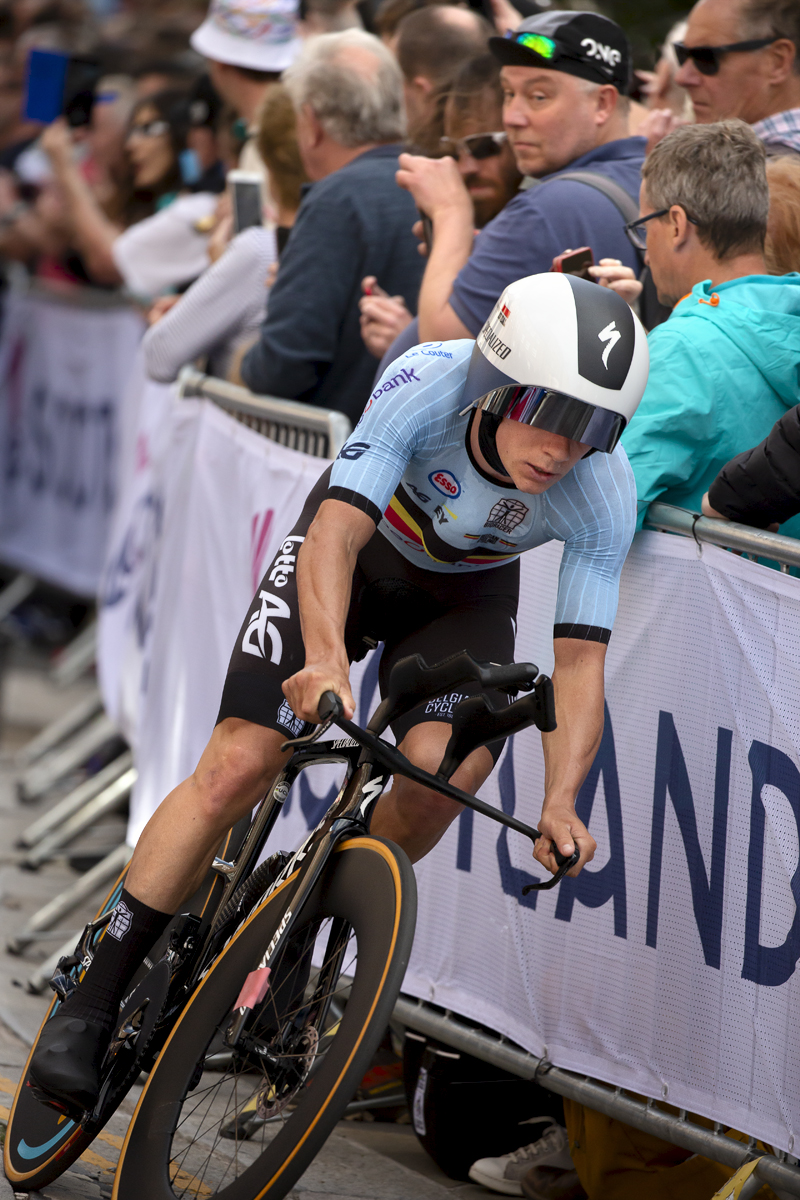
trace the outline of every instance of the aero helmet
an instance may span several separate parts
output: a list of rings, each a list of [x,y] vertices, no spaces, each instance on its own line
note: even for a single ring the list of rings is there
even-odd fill
[[[524,277],[507,286],[477,337],[464,389],[465,410],[475,407],[495,417],[495,424],[505,418],[536,426],[610,454],[638,406],[648,378],[649,356],[645,330],[626,302],[613,290],[568,274],[553,272]]]

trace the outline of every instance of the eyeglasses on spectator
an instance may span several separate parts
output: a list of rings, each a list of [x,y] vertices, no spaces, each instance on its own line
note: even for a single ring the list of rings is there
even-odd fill
[[[636,249],[642,251],[647,251],[647,223],[657,218],[667,215],[670,211],[670,207],[655,211],[626,224],[624,228],[629,240]],[[698,225],[697,221],[686,213],[687,220],[694,225]]]
[[[773,36],[719,46],[703,46],[689,47],[679,42],[674,43],[674,50],[680,66],[684,65],[690,57],[698,71],[704,75],[711,76],[716,75],[719,71],[722,57],[732,52],[751,52],[764,48],[778,40]]]
[[[446,136],[440,138],[440,144],[444,154],[451,156],[459,161],[464,157],[471,157],[478,161],[500,154],[507,137],[504,131],[482,134],[473,134],[460,139],[454,139]]]
[[[168,134],[170,129],[168,122],[162,119],[154,119],[152,121],[140,124],[134,124],[129,128],[128,137],[139,136],[137,137],[153,138],[163,136]]]

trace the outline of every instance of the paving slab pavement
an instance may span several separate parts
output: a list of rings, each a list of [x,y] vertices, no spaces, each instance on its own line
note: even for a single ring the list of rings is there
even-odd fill
[[[0,1121],[2,1129],[31,1043],[49,1005],[49,995],[31,995],[25,985],[35,968],[95,914],[97,897],[87,902],[61,921],[59,936],[34,941],[21,957],[9,954],[5,942],[25,926],[35,911],[77,879],[64,856],[33,872],[20,869],[21,852],[14,847],[21,831],[41,815],[53,800],[27,806],[18,803],[14,754],[37,730],[83,697],[92,684],[87,680],[67,690],[56,689],[47,677],[45,661],[27,653],[21,662],[13,663],[2,684],[2,710],[0,714]],[[421,1148],[410,1126],[380,1121],[348,1120],[341,1122],[317,1158],[292,1191],[289,1200],[441,1200],[477,1200],[492,1195],[483,1188],[454,1181],[445,1176]],[[0,1200],[12,1200],[16,1195],[28,1195],[30,1200],[106,1200],[110,1197],[117,1157],[140,1090],[136,1086],[85,1155],[52,1184],[39,1192],[17,1193],[0,1172]],[[83,852],[121,839],[121,817],[102,822],[71,849]]]

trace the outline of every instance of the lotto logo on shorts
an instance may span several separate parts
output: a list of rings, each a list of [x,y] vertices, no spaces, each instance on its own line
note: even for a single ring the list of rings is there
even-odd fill
[[[133,914],[124,901],[119,901],[116,907],[112,918],[107,928],[107,935],[121,941],[131,928]]]
[[[284,728],[290,731],[294,737],[298,737],[302,733],[305,723],[302,719],[298,718],[285,700],[279,706],[277,717],[278,723]]]

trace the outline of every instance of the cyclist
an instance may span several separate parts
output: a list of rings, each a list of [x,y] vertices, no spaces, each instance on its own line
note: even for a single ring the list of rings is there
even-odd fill
[[[535,856],[552,873],[557,869],[550,842],[566,855],[581,851],[573,875],[593,856],[596,844],[575,813],[575,797],[592,762],[603,731],[603,663],[617,605],[619,576],[636,524],[636,499],[632,473],[617,439],[639,403],[648,374],[645,330],[619,295],[580,279],[555,273],[524,278],[507,287],[476,340],[417,345],[388,368],[338,458],[309,494],[304,510],[264,577],[235,644],[216,727],[194,774],[167,797],[140,837],[117,908],[84,979],[44,1030],[29,1069],[40,1090],[71,1107],[91,1107],[97,1095],[99,1069],[118,1006],[138,965],[186,898],[199,886],[226,829],[251,811],[287,759],[280,745],[316,724],[318,698],[328,689],[341,695],[348,718],[354,713],[348,665],[382,640],[381,684],[395,661],[417,651],[431,664],[465,648],[481,661],[513,662],[520,552],[556,538],[564,543],[554,627],[557,730],[543,736],[547,783]],[[374,812],[372,831],[399,843],[415,861],[432,849],[461,807],[404,778],[397,778]],[[413,762],[435,773],[448,740],[452,707],[470,686],[420,705],[392,728],[397,742]],[[503,747],[499,742],[472,752],[452,780],[471,795],[485,782]]]

